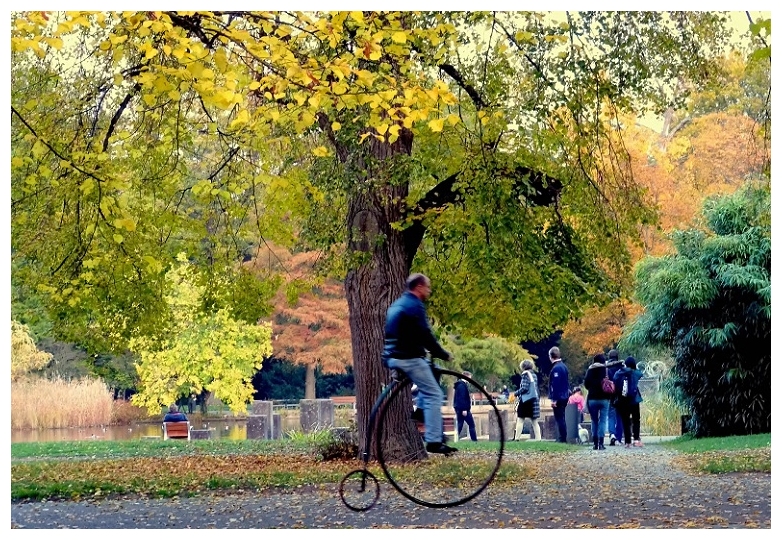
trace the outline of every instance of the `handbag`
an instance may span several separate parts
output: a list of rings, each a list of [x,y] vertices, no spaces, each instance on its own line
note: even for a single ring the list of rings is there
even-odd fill
[[[615,390],[615,386],[613,382],[606,376],[602,381],[602,388],[603,392],[607,394],[612,396],[614,394]]]
[[[529,376],[530,381],[530,385],[528,386],[527,390],[522,393],[520,397],[520,401],[525,402],[531,399],[535,398],[539,398],[538,389],[534,379],[531,373],[527,372]]]

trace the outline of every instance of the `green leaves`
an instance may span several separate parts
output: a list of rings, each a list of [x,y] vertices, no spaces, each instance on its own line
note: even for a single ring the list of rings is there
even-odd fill
[[[263,359],[271,355],[271,325],[248,323],[234,319],[229,308],[225,307],[205,313],[201,310],[205,288],[196,284],[194,268],[181,253],[178,264],[165,276],[171,287],[165,298],[172,317],[165,334],[158,339],[142,336],[131,339],[130,348],[139,355],[140,361],[137,367],[140,379],[140,392],[132,397],[134,403],[157,412],[161,406],[175,402],[178,397],[207,390],[227,404],[234,412],[244,411],[254,392],[251,382],[252,376],[261,368]]]
[[[661,344],[671,347],[675,355],[674,375],[685,403],[693,414],[696,435],[712,436],[763,432],[770,428],[770,383],[766,376],[770,371],[770,258],[769,195],[766,187],[748,184],[736,193],[706,202],[703,210],[713,231],[680,231],[674,241],[679,254],[657,259],[647,259],[638,264],[636,294],[646,311],[628,327],[624,340],[630,345]],[[745,372],[753,372],[751,379],[734,375]]]

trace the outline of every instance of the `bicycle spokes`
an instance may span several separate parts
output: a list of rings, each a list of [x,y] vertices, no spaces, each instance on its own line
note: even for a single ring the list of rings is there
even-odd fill
[[[481,493],[493,479],[500,465],[504,447],[504,432],[500,413],[490,396],[473,380],[449,370],[440,370],[440,381],[445,389],[452,387],[458,380],[467,385],[467,390],[476,400],[476,404],[471,406],[471,413],[475,424],[477,441],[473,441],[468,425],[464,424],[462,437],[457,437],[455,431],[457,425],[451,404],[442,408],[444,418],[450,418],[453,422],[444,422],[447,444],[458,448],[459,452],[449,455],[425,454],[422,439],[411,440],[400,433],[397,425],[400,420],[410,422],[412,426],[403,426],[404,433],[413,433],[415,437],[420,437],[410,413],[412,406],[408,400],[410,383],[401,384],[391,392],[379,414],[376,437],[377,457],[390,483],[403,495],[412,501],[428,507],[443,508],[465,503]],[[456,437],[459,442],[452,442]]]
[[[365,469],[357,469],[347,474],[342,480],[339,487],[340,496],[344,504],[353,511],[366,511],[373,507],[379,497],[379,483],[376,477],[372,473]]]

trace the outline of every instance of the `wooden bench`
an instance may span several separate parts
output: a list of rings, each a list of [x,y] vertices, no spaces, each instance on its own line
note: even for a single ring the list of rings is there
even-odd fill
[[[184,439],[189,440],[191,439],[190,430],[190,421],[185,422],[165,422],[162,424],[163,436],[163,440],[174,439]]]
[[[356,396],[333,396],[329,399],[334,403],[335,407],[345,406],[349,406],[353,409],[357,408],[356,407]]]

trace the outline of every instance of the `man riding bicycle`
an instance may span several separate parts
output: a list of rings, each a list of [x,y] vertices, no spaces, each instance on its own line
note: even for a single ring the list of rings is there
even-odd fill
[[[423,274],[414,272],[406,280],[406,291],[388,308],[385,329],[385,341],[382,359],[386,367],[403,371],[419,389],[419,399],[423,406],[425,429],[424,439],[427,452],[432,453],[448,454],[458,450],[443,444],[441,405],[443,401],[443,392],[432,371],[432,367],[426,356],[427,350],[433,358],[440,358],[447,361],[453,360],[451,354],[442,348],[435,337],[429,324],[424,303],[431,294],[430,279]]]

